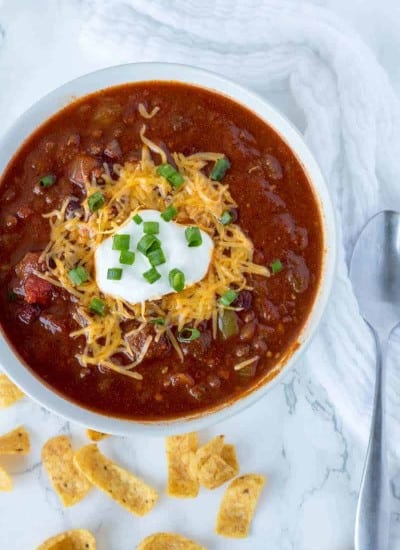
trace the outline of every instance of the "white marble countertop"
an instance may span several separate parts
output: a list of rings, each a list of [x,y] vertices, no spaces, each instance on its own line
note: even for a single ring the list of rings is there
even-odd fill
[[[223,491],[205,492],[193,502],[168,500],[163,492],[166,477],[163,439],[138,437],[134,439],[111,438],[100,444],[108,454],[151,482],[162,492],[161,501],[150,516],[142,519],[134,518],[95,490],[81,503],[71,509],[62,509],[40,464],[40,447],[48,437],[61,433],[72,433],[76,446],[85,441],[83,430],[49,413],[27,399],[0,414],[0,434],[22,422],[32,433],[33,452],[29,457],[0,461],[15,476],[15,490],[9,494],[0,494],[0,548],[10,550],[32,550],[48,536],[68,528],[87,527],[96,534],[99,550],[132,550],[141,538],[155,530],[175,530],[192,537],[212,549],[263,550],[349,550],[353,548],[353,529],[357,494],[365,450],[345,431],[343,419],[336,414],[335,404],[328,401],[324,388],[315,383],[301,364],[263,400],[242,414],[201,435],[205,439],[210,434],[225,433],[230,442],[236,443],[243,472],[252,470],[267,474],[269,480],[253,524],[251,538],[243,541],[222,540],[213,535],[214,517]],[[0,4],[0,80],[1,84],[0,109],[3,128],[7,127],[15,118],[44,93],[74,77],[100,67],[91,59],[86,59],[77,40],[81,23],[85,18],[86,4],[77,0],[3,0]],[[400,94],[400,36],[398,29],[400,6],[396,0],[315,0],[317,4],[329,6],[355,27],[374,51],[389,74],[395,88]],[[400,549],[400,484],[393,483],[393,513],[391,549]],[[301,128],[302,119],[287,94],[270,94],[270,100],[280,108]]]

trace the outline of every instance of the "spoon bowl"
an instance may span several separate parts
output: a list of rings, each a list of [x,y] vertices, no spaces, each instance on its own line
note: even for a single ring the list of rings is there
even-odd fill
[[[357,298],[363,318],[379,333],[383,332],[387,336],[400,319],[400,214],[393,211],[383,211],[371,218],[360,235],[355,247],[351,261],[350,274],[354,292]]]

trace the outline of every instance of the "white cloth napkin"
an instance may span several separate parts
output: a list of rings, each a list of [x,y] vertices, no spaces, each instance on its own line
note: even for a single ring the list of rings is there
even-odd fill
[[[104,64],[145,61],[165,61],[191,64],[210,69],[235,80],[263,94],[273,90],[288,88],[298,106],[304,113],[306,123],[304,137],[318,161],[328,183],[336,209],[339,234],[339,254],[337,275],[330,304],[321,327],[304,360],[308,365],[304,372],[318,380],[326,389],[347,425],[362,442],[366,442],[371,409],[375,362],[373,338],[360,317],[350,283],[346,264],[357,234],[370,216],[384,207],[400,208],[400,106],[384,72],[369,49],[350,28],[330,12],[314,4],[293,0],[151,0],[92,0],[80,39],[85,52]],[[392,440],[398,440],[400,412],[395,401],[400,382],[393,367],[389,377],[389,412],[394,420],[391,424]],[[394,337],[394,349],[400,346]]]

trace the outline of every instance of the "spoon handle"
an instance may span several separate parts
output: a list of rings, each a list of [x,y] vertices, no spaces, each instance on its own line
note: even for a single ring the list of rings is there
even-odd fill
[[[389,495],[389,481],[387,463],[387,454],[384,411],[385,407],[384,398],[386,351],[388,338],[380,338],[374,332],[377,349],[377,364],[374,403],[370,437],[364,470],[361,482],[356,518],[355,533],[355,550],[387,550],[389,541],[390,514]]]

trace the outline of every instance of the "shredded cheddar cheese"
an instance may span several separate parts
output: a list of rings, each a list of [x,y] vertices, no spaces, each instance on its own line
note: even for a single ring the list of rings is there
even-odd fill
[[[146,119],[150,119],[154,117],[158,112],[160,110],[159,106],[155,106],[150,113],[147,110],[144,104],[140,103],[138,106],[138,110],[140,115],[144,118]]]
[[[161,162],[167,162],[165,152],[144,135],[147,127],[143,126],[140,134],[143,142],[141,161],[136,164],[115,165],[114,170],[118,175],[117,181],[112,179],[106,165],[101,185],[94,180],[86,182],[86,198],[83,204],[84,213],[80,216],[66,217],[67,199],[62,207],[47,214],[51,229],[50,241],[43,254],[47,265],[47,271],[38,275],[70,293],[78,303],[75,320],[80,327],[70,335],[74,338],[85,337],[85,346],[78,358],[82,366],[99,365],[140,380],[142,375],[132,370],[144,359],[154,336],[145,337],[141,351],[131,347],[126,330],[126,322],[134,325],[130,335],[143,331],[153,319],[163,317],[165,325],[153,325],[156,342],[164,332],[182,361],[184,357],[171,328],[181,330],[187,325],[196,326],[203,320],[212,320],[213,336],[217,334],[217,320],[220,307],[218,300],[230,287],[238,292],[250,288],[246,278],[251,274],[269,276],[268,269],[253,262],[253,245],[237,224],[222,225],[220,218],[224,212],[237,206],[229,191],[228,185],[208,178],[202,170],[208,163],[217,161],[222,155],[214,153],[199,153],[189,156],[178,153],[173,155],[177,168],[184,178],[184,184],[177,189],[156,172],[157,166],[151,154],[159,155]],[[158,300],[134,305],[113,297],[101,295],[96,283],[94,269],[95,250],[102,241],[115,232],[140,209],[165,210],[172,203],[178,212],[175,222],[185,224],[195,224],[210,235],[214,242],[214,251],[209,270],[204,279],[180,292],[169,294]],[[83,267],[90,276],[90,280],[76,287],[67,274],[78,265]],[[90,300],[99,296],[105,301],[107,309],[105,316],[95,315],[89,311]],[[94,213],[89,210],[88,197],[99,191],[104,195],[105,205]],[[116,357],[122,353],[129,361],[128,366],[121,366]]]
[[[234,370],[238,371],[249,365],[253,363],[259,359],[259,356],[255,356],[251,358],[238,363],[234,366]]]

